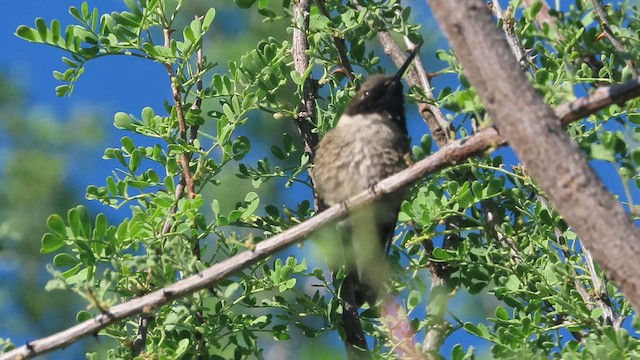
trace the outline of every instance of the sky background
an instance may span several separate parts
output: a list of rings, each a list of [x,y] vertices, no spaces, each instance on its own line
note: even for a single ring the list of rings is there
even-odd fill
[[[166,73],[160,64],[153,64],[141,59],[125,57],[111,57],[90,62],[77,84],[71,97],[57,97],[54,88],[61,83],[53,78],[52,71],[65,69],[60,59],[65,54],[61,51],[50,47],[29,43],[14,36],[15,29],[22,24],[33,26],[36,16],[48,20],[59,19],[64,26],[76,21],[67,13],[70,6],[80,6],[81,1],[22,0],[7,2],[0,16],[0,44],[11,51],[0,52],[0,68],[7,73],[10,79],[17,83],[28,97],[29,111],[35,114],[52,114],[62,121],[88,110],[101,119],[100,127],[104,129],[105,136],[95,148],[78,154],[70,164],[67,180],[72,185],[78,199],[84,199],[85,189],[89,184],[102,185],[105,178],[111,174],[112,164],[101,159],[104,147],[119,147],[119,138],[126,134],[112,127],[113,115],[120,111],[137,115],[146,106],[162,109],[162,102],[171,96]],[[611,165],[596,164],[596,169],[614,193],[623,194],[620,180]],[[10,337],[18,345],[34,338],[29,330],[15,331],[2,325],[0,318],[0,337]],[[96,0],[90,2],[90,6],[97,6],[101,12],[121,11],[125,8],[121,1]],[[418,21],[424,24],[431,16],[422,1],[411,2]],[[418,119],[413,118],[410,124],[412,134],[427,133],[427,127]],[[83,201],[94,213],[101,211],[117,218],[121,216],[106,208],[94,203]],[[73,349],[51,353],[50,359],[64,359],[73,353]],[[423,48],[421,53],[427,65],[433,63],[435,57]],[[459,336],[448,341],[470,341],[471,337],[460,332]],[[514,157],[509,149],[501,149],[501,153],[514,162]],[[33,239],[34,252],[40,248],[40,235]],[[1,276],[11,277],[11,272],[3,271],[0,275],[0,282],[5,281]],[[224,17],[218,16],[215,21],[224,21]],[[4,147],[0,134],[0,150]],[[44,288],[39,296],[46,296]],[[443,47],[444,39],[437,42]],[[454,302],[453,306],[465,306]],[[414,142],[420,139],[414,136]],[[84,136],[79,132],[78,137]],[[639,199],[636,191],[635,198]]]

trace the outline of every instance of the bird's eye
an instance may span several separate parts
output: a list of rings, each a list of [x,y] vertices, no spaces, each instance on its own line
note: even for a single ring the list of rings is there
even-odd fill
[[[369,91],[365,91],[362,96],[362,98],[365,98],[369,96],[370,94],[370,92]]]

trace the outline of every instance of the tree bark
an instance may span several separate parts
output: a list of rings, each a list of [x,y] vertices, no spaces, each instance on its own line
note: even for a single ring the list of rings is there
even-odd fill
[[[465,73],[477,92],[500,132],[507,140],[521,160],[525,163],[531,175],[547,194],[553,205],[580,237],[583,243],[606,270],[608,274],[618,285],[636,309],[640,309],[640,264],[637,260],[640,255],[640,231],[633,223],[620,204],[606,188],[589,165],[585,156],[562,127],[553,111],[536,92],[524,75],[518,62],[513,57],[504,36],[498,29],[485,3],[480,0],[427,0],[436,18],[449,40],[451,46],[459,61],[463,64]]]

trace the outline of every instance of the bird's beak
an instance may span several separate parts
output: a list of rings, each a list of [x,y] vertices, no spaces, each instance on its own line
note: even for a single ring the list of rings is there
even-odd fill
[[[422,43],[417,45],[416,45],[409,55],[408,57],[400,68],[397,72],[393,77],[393,81],[399,82],[406,71],[415,57],[418,53]]]

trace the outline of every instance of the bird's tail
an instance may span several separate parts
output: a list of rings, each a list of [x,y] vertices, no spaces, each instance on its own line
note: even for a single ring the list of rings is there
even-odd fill
[[[385,282],[389,275],[389,268],[385,258],[388,245],[392,238],[395,227],[395,216],[393,219],[385,218],[385,222],[373,211],[364,210],[352,215],[348,219],[341,222],[340,226],[347,273],[342,286],[341,295],[342,299],[348,299],[349,295],[344,291],[353,291],[354,305],[359,308],[366,302],[372,307],[379,298]]]

